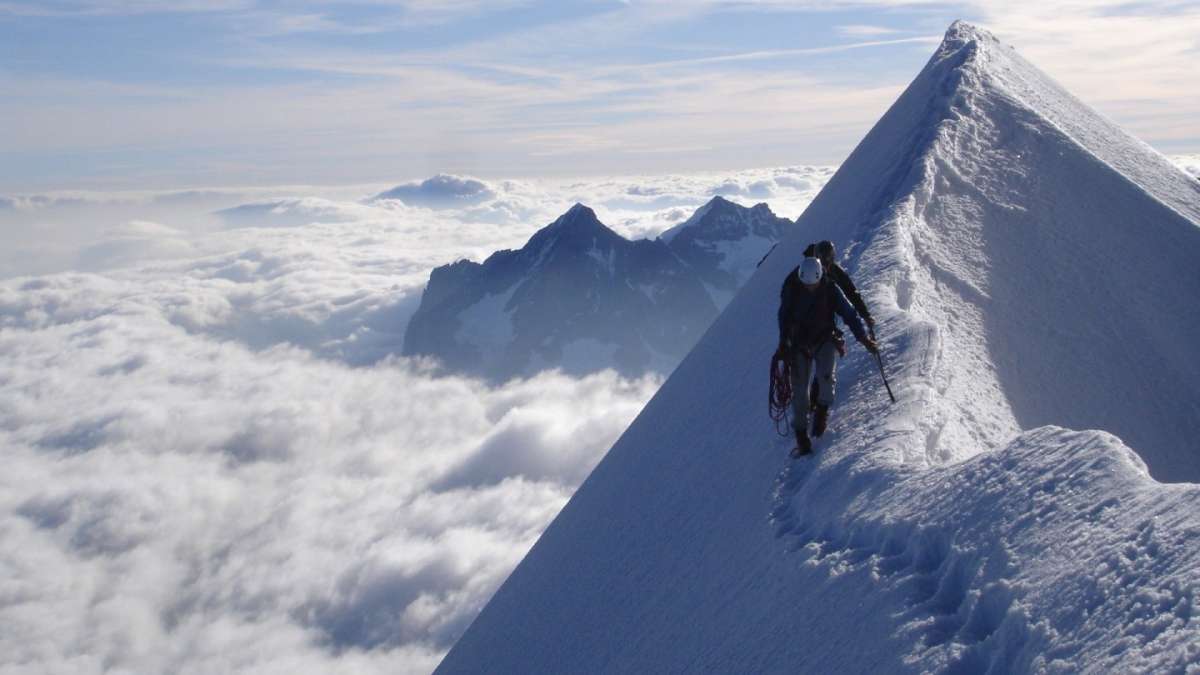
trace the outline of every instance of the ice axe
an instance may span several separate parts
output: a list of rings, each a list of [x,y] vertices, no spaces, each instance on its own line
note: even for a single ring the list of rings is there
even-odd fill
[[[876,349],[875,355],[879,370],[880,373],[888,393],[890,399],[893,404],[897,402],[893,394],[887,379],[882,360],[881,353]]]

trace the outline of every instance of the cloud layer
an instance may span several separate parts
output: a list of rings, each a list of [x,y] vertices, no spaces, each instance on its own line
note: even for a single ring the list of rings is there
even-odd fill
[[[553,373],[491,389],[470,380],[428,377],[419,363],[390,359],[360,369],[298,347],[277,346],[255,351],[239,340],[217,340],[205,329],[239,310],[199,291],[195,280],[118,279],[82,274],[6,283],[0,291],[1,440],[7,467],[0,481],[1,565],[7,570],[0,591],[0,662],[37,664],[47,673],[103,663],[137,672],[216,672],[282,670],[291,662],[311,671],[428,671],[656,388],[656,380],[621,381],[609,372],[576,381]]]
[[[520,244],[577,200],[595,205],[603,219],[626,236],[652,236],[684,219],[714,194],[762,196],[786,216],[797,215],[833,171],[821,166],[724,173],[550,181],[479,181],[488,198],[429,209],[395,200],[370,201],[389,186],[204,190],[179,193],[15,195],[0,217],[24,252],[0,263],[0,450],[7,461],[0,488],[0,669],[29,663],[46,672],[125,670],[133,672],[429,672],[660,383],[657,379],[624,380],[608,372],[577,379],[552,372],[493,388],[469,379],[433,377],[428,363],[398,358],[401,336],[432,266]]]

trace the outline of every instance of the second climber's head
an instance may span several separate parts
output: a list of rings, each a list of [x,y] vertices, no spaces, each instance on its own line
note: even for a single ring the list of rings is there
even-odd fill
[[[816,244],[814,252],[816,258],[820,260],[826,271],[834,262],[836,255],[834,244],[828,240],[823,240]]]

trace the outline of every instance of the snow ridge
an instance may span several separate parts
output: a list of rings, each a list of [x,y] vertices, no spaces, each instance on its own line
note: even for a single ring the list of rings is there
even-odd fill
[[[871,491],[869,502],[842,514],[812,515],[806,507],[821,498],[819,485],[801,465],[791,464],[780,473],[772,519],[777,535],[801,562],[829,576],[859,576],[868,579],[876,591],[898,597],[898,630],[909,646],[899,654],[904,663],[926,672],[1075,672],[1083,662],[1104,671],[1161,671],[1181,669],[1200,658],[1192,616],[1196,590],[1171,571],[1195,569],[1200,557],[1188,534],[1200,531],[1200,490],[1190,489],[1166,503],[1148,486],[1141,458],[1109,434],[1043,427],[1017,437],[1005,447],[974,460],[910,476],[902,473]],[[916,502],[907,480],[920,482],[931,497]],[[1103,526],[1114,519],[1129,525],[1117,528]]]

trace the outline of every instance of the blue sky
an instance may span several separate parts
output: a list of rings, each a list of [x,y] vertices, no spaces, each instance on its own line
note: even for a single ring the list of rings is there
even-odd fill
[[[1062,0],[952,3],[870,0],[824,3],[778,0],[524,2],[520,0],[306,1],[204,0],[164,3],[143,0],[0,1],[0,125],[8,131],[0,150],[0,193],[50,189],[163,188],[210,185],[398,181],[451,172],[490,177],[633,173],[839,162],[918,71],[951,20],[965,18],[990,28],[1087,102],[1166,153],[1200,151],[1200,11],[1193,3]]]

